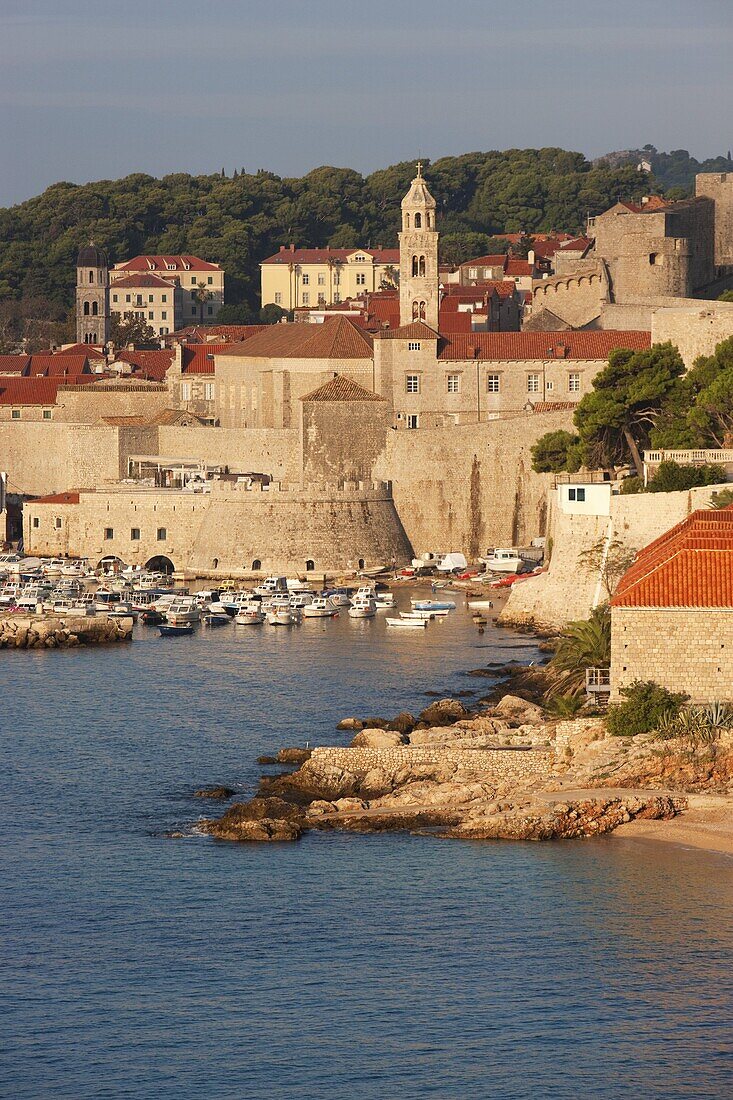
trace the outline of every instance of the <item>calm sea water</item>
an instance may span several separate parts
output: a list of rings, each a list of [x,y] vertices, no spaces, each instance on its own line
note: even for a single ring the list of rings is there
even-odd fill
[[[0,1095],[23,1098],[365,1098],[724,1097],[732,1089],[730,862],[683,849],[615,839],[545,845],[453,842],[428,838],[313,834],[292,845],[229,845],[202,838],[171,839],[164,836],[210,809],[190,797],[196,786],[225,781],[251,794],[257,776],[256,755],[303,742],[347,743],[333,726],[344,714],[385,714],[426,705],[425,690],[477,687],[460,673],[481,663],[534,655],[529,639],[491,630],[479,638],[462,610],[418,636],[388,634],[382,621],[307,622],[301,628],[229,628],[169,641],[142,627],[130,647],[47,653],[0,653],[2,802]]]

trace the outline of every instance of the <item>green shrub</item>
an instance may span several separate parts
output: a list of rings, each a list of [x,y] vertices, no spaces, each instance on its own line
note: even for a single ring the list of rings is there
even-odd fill
[[[713,464],[705,464],[697,466],[679,464],[673,461],[665,461],[660,464],[654,477],[648,481],[647,492],[661,492],[684,491],[697,487],[722,483],[726,481],[726,472],[721,466]]]
[[[667,710],[661,717],[656,728],[656,737],[661,740],[676,738],[683,739],[693,746],[703,743],[708,743],[718,740],[721,730],[733,727],[733,709],[730,705],[720,702],[714,702],[709,704],[682,708],[677,714]]]
[[[620,488],[620,493],[623,495],[637,494],[645,491],[644,483],[642,478],[637,476],[623,478]]]
[[[672,693],[660,685],[650,681],[637,681],[626,688],[622,688],[621,692],[626,702],[609,707],[607,718],[607,729],[612,736],[635,736],[653,731],[662,723],[668,723],[676,718],[689,696],[683,693]]]

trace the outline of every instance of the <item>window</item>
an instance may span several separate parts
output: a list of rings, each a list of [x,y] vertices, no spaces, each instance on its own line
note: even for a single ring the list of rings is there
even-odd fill
[[[113,294],[112,297],[113,304],[118,302],[118,298],[117,294]]]
[[[163,321],[167,320],[167,311],[162,311],[161,314],[161,320],[163,320]]]
[[[42,413],[42,418],[45,420],[52,420],[52,409],[44,409]]]
[[[311,559],[307,559],[305,565],[306,571],[315,571],[315,562]]]
[[[21,409],[13,409],[11,412],[11,419],[17,420],[21,419]]]
[[[104,540],[110,540],[114,538],[114,531],[112,527],[104,528]]]
[[[548,392],[554,390],[554,382],[552,381],[547,381],[546,384],[546,389]]]
[[[128,293],[125,297],[125,302],[127,303],[131,303],[131,295],[129,294]]]
[[[165,541],[167,537],[167,529],[162,527],[157,529],[157,541]]]
[[[189,401],[191,398],[191,385],[188,381],[181,384],[181,401]]]
[[[478,277],[478,270],[476,267],[468,268],[468,277],[474,279]]]
[[[163,303],[167,303],[167,294],[163,294],[162,296],[161,294],[161,302]]]
[[[318,275],[318,285],[321,286],[325,286],[325,275],[321,273],[321,274]]]
[[[54,520],[54,528],[57,530],[61,529],[62,525],[62,521],[60,517],[55,517]]]
[[[408,351],[421,351],[421,343],[418,341],[408,341]]]
[[[192,276],[191,280],[192,286],[196,286],[197,282],[197,280],[196,276]]]
[[[132,528],[130,533],[130,537],[132,541],[140,541],[140,528]]]
[[[262,567],[261,559],[254,559],[252,563],[252,571],[260,571]]]
[[[460,374],[449,374],[447,377],[447,393],[460,393]]]
[[[568,391],[574,393],[580,392],[580,373],[570,373],[568,377]]]
[[[416,394],[420,392],[420,379],[418,375],[406,375],[406,392],[409,393]]]
[[[309,292],[304,292],[302,295],[302,304],[305,305],[309,305],[309,299],[310,297]]]
[[[153,311],[149,311],[148,314],[148,318],[149,320],[153,320],[154,318],[154,313]]]
[[[196,306],[194,305],[192,305],[191,309],[191,313],[195,318],[196,312]]]
[[[335,286],[339,286],[340,284],[340,273],[341,272],[335,271],[333,275],[333,282]]]
[[[580,487],[576,488],[568,488],[568,501],[585,502],[586,496],[586,491],[584,487]]]
[[[282,293],[280,292],[275,292],[274,297],[274,303],[278,305],[282,305]]]
[[[90,312],[90,305],[88,301],[85,301],[83,307],[83,315],[85,316],[89,316]]]
[[[32,526],[34,529],[38,529],[40,525],[40,522],[39,517],[35,516],[32,520]]]
[[[356,286],[362,286],[366,285],[366,273],[356,273]]]
[[[89,282],[90,284],[94,282],[94,272],[90,270],[89,275]]]
[[[304,286],[308,286],[309,284],[309,274],[305,272],[302,276],[302,285]]]
[[[414,214],[414,228],[417,229],[422,228],[422,218],[420,212]]]
[[[208,276],[207,279],[207,284],[209,285],[213,285],[213,278],[212,276]]]
[[[213,306],[209,305],[207,308],[207,315],[211,316],[212,314],[213,316]]]
[[[154,301],[154,297],[151,293],[149,296],[148,294],[148,301],[149,303],[153,303]]]
[[[98,316],[98,304],[96,301],[92,303],[92,316]]]
[[[363,255],[359,254],[355,256],[355,262],[362,263],[366,262],[366,257]]]
[[[487,393],[500,393],[500,375],[496,374],[489,374],[487,377]]]
[[[214,400],[214,383],[208,382],[204,382],[204,400]]]
[[[527,392],[532,393],[538,393],[540,389],[540,378],[539,374],[528,374],[527,379]]]
[[[334,294],[334,304],[338,304],[341,302],[341,298],[340,293],[336,292]]]
[[[166,326],[162,326],[160,329],[160,333],[161,335],[165,335],[169,333],[169,328]]]
[[[419,416],[416,414],[408,414],[406,418],[406,425],[408,429],[417,429],[419,426]]]

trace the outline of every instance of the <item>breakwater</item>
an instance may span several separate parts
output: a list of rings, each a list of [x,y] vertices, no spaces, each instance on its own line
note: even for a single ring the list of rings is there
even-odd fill
[[[98,645],[128,641],[132,639],[133,621],[131,617],[88,616],[74,615],[65,616],[39,615],[24,616],[15,613],[0,616],[0,648],[15,649],[67,648],[85,645]]]

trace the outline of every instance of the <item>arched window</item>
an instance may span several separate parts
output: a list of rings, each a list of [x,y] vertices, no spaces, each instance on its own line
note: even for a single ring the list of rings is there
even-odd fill
[[[98,314],[98,304],[96,301],[92,303],[92,316],[97,316]]]
[[[410,227],[410,214],[406,212],[405,217],[405,226],[408,230]]]
[[[414,300],[412,307],[412,316],[413,320],[417,320],[419,317],[419,302]]]
[[[420,301],[419,306],[419,319],[424,320],[426,316],[426,301]]]
[[[362,571],[365,567],[365,559],[361,558],[358,561],[358,569]]]
[[[261,570],[262,564],[260,559],[254,559],[252,563],[252,571],[256,572]]]
[[[89,307],[90,305],[88,301],[85,301],[83,307],[83,315],[85,316],[89,316],[90,312],[90,308]]]
[[[89,282],[90,284],[94,282],[94,272],[90,270],[89,275]]]
[[[418,275],[418,265],[419,263],[418,258],[415,254],[412,258],[412,273],[413,277]]]
[[[414,218],[414,226],[416,230],[422,227],[422,219],[420,213],[415,213]]]
[[[315,564],[312,559],[308,559],[305,564],[306,571],[315,571]]]
[[[424,255],[419,257],[419,276],[425,276],[426,272],[426,259]]]
[[[431,214],[428,212],[426,215],[426,224],[427,228],[431,228]]]

